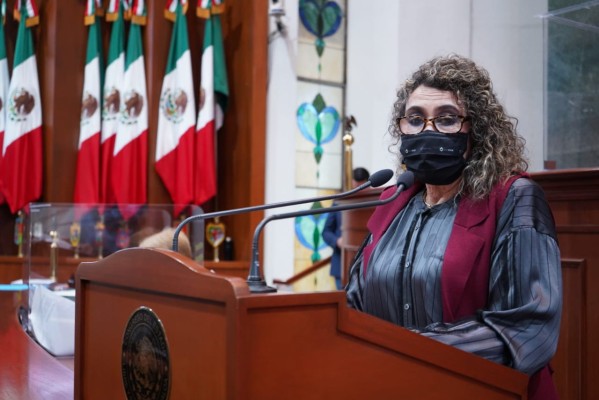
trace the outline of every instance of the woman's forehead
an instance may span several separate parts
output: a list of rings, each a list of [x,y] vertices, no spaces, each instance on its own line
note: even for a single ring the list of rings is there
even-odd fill
[[[459,101],[454,92],[439,89],[422,85],[416,88],[409,96],[406,103],[406,109],[413,107],[429,107],[452,106],[461,109]]]

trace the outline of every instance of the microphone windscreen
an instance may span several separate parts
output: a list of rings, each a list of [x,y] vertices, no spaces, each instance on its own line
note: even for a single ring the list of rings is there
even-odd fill
[[[404,185],[404,189],[406,189],[412,186],[414,182],[414,174],[413,172],[409,170],[404,172],[397,177],[397,186],[402,185]]]
[[[389,181],[392,177],[394,172],[390,169],[383,169],[385,170],[381,170],[374,173],[369,177],[369,181],[371,182],[371,187],[378,187],[383,185]]]

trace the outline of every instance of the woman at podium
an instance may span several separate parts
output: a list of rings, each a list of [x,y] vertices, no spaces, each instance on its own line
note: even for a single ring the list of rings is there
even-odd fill
[[[548,364],[557,347],[562,306],[560,256],[552,214],[541,188],[528,177],[523,138],[517,133],[515,119],[508,116],[494,93],[488,72],[469,59],[456,55],[433,58],[422,65],[398,91],[390,130],[401,167],[414,172],[417,182],[392,202],[377,208],[368,222],[369,234],[352,265],[346,292],[350,306],[450,345],[512,367],[530,375],[529,399],[557,399]],[[380,197],[389,197],[394,190],[387,190]]]

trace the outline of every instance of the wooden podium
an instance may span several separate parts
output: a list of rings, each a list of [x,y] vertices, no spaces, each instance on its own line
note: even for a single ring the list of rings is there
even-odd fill
[[[217,275],[181,255],[170,251],[138,248],[120,251],[98,262],[84,263],[77,269],[75,399],[125,399],[126,386],[131,390],[131,376],[141,376],[141,384],[132,386],[149,388],[167,395],[146,398],[194,399],[463,399],[526,399],[527,376],[470,354],[466,353],[347,307],[344,292],[251,294],[243,279]],[[130,328],[139,308],[147,309],[159,320],[165,337],[166,351],[159,346],[140,355],[134,375],[130,373]],[[160,356],[167,360],[166,364],[147,361]],[[147,376],[161,377],[150,381]]]

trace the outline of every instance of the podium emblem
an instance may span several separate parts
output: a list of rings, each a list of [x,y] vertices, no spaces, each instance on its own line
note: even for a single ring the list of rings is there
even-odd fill
[[[122,377],[127,399],[132,400],[141,399],[164,400],[168,399],[170,388],[170,366],[168,346],[162,323],[151,309],[146,307],[140,307],[130,317],[124,333],[122,345]]]

